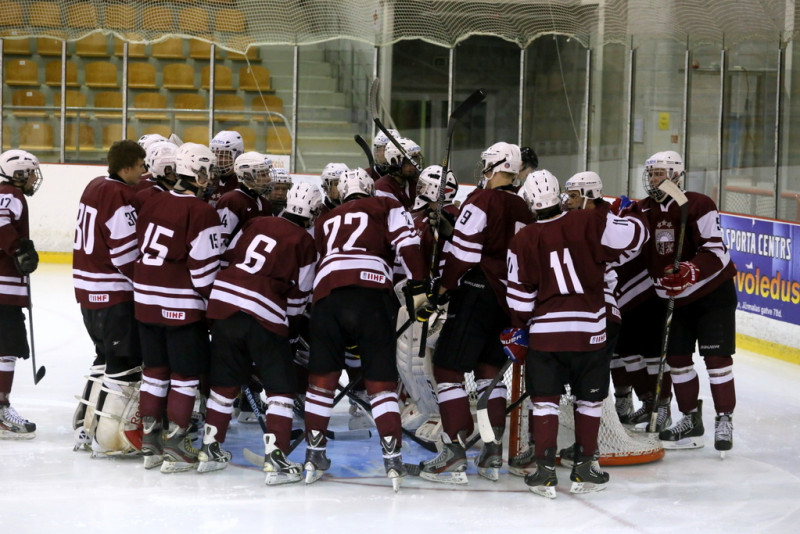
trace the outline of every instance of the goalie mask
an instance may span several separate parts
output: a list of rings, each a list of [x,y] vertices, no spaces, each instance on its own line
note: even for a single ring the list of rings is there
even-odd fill
[[[216,171],[218,175],[225,176],[233,172],[236,158],[244,152],[244,144],[241,135],[235,131],[223,130],[213,137],[209,146],[211,150],[217,158]]]
[[[32,154],[23,150],[15,150],[6,151],[0,155],[0,178],[7,180],[14,186],[18,188],[27,196],[31,196],[37,191],[41,184],[43,178],[39,166],[38,158]]]
[[[322,205],[322,195],[319,189],[316,185],[306,182],[299,182],[291,187],[287,195],[286,206],[285,211],[313,221],[319,213]]]
[[[271,182],[272,160],[265,155],[254,151],[246,152],[237,157],[234,166],[234,170],[240,183],[245,187],[253,192],[257,195],[262,195],[269,189]]]
[[[552,207],[561,205],[560,187],[557,179],[553,174],[546,170],[538,170],[529,174],[518,193],[528,205],[531,210],[537,213]]]
[[[407,158],[394,143],[389,142],[386,146],[384,153],[388,167],[388,172],[400,172],[405,161],[409,158],[416,162],[416,165],[422,165],[422,159],[421,148],[417,143],[410,139],[401,137],[396,139],[398,143],[409,157]]]
[[[189,190],[197,194],[209,184],[214,167],[216,163],[216,158],[210,149],[206,146],[194,143],[185,143],[180,146],[176,152],[176,171],[179,176],[176,185],[176,189],[183,190]],[[193,187],[192,182],[196,183],[198,187]]]
[[[359,168],[342,173],[337,186],[340,197],[343,202],[348,200],[351,196],[355,195],[374,196],[374,182],[364,169]]]
[[[661,191],[658,187],[665,179],[669,179],[679,187],[682,188],[685,171],[683,160],[677,152],[673,151],[665,151],[654,154],[645,161],[645,169],[642,176],[643,186],[648,195],[657,202],[662,202],[667,196],[666,192]]]
[[[512,175],[512,180],[519,173],[522,165],[522,159],[519,147],[516,145],[504,142],[498,142],[487,148],[481,155],[480,166],[481,166],[480,179],[489,182],[492,180],[497,172],[503,172]]]
[[[166,181],[170,185],[174,185],[177,179],[176,168],[176,155],[179,148],[173,143],[167,140],[152,142],[146,150],[145,162],[152,175],[157,179]]]
[[[441,165],[432,165],[425,168],[420,175],[417,185],[417,194],[412,209],[415,210],[422,208],[428,203],[438,201],[443,169]],[[445,187],[444,200],[444,205],[451,204],[458,190],[458,183],[452,171],[448,170]]]
[[[591,171],[576,173],[565,184],[565,198],[564,205],[566,209],[584,209],[588,201],[602,198],[602,182],[598,174]]]
[[[348,166],[343,163],[330,163],[326,165],[321,174],[322,185],[322,189],[329,198],[331,191],[337,187],[341,174],[349,170]]]

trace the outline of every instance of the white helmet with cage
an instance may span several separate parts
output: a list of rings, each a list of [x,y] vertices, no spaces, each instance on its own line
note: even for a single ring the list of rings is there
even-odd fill
[[[517,175],[521,169],[522,163],[522,159],[520,150],[518,146],[514,144],[503,142],[498,142],[487,148],[481,155],[480,166],[481,164],[481,178],[491,180],[497,172],[504,172],[513,175]],[[488,178],[485,177],[489,174]]]
[[[401,168],[406,158],[396,144],[389,142],[386,146],[384,154],[388,166],[396,170]],[[421,147],[411,139],[401,137],[395,139],[409,157],[413,159],[419,164],[421,163]]]
[[[382,147],[386,147],[390,142],[388,137],[383,131],[379,131],[373,140],[373,149],[377,149]],[[400,139],[401,136],[398,130],[390,128],[388,130],[392,135],[396,139]]]
[[[188,177],[195,182],[201,187],[206,187],[210,181],[211,176],[216,162],[216,157],[210,149],[204,145],[187,142],[180,146],[176,152],[176,171],[179,177]]]
[[[176,171],[176,155],[179,148],[174,143],[165,140],[151,143],[146,150],[145,162],[150,172],[157,178],[164,179],[173,184],[177,178]]]
[[[37,191],[41,184],[43,178],[39,166],[39,161],[36,156],[26,151],[17,149],[13,149],[0,154],[0,177],[9,181],[14,185],[22,190],[23,194],[27,196],[31,196]]]
[[[322,204],[323,197],[319,187],[309,182],[299,182],[292,186],[287,195],[285,211],[295,215],[313,220],[319,214]]]
[[[642,180],[644,188],[650,197],[658,202],[662,202],[668,195],[657,187],[664,179],[669,179],[679,187],[682,187],[685,174],[685,169],[682,156],[674,151],[662,151],[654,154],[646,160]]]
[[[234,163],[237,157],[244,152],[244,143],[242,137],[238,132],[230,130],[223,130],[216,134],[212,140],[209,146],[211,150],[217,158],[217,172],[221,175],[229,175],[234,169]]]
[[[340,177],[342,173],[348,171],[349,169],[347,165],[343,163],[328,163],[323,170],[321,174],[322,186],[323,191],[329,196],[331,190],[337,186]]]
[[[254,151],[250,151],[242,154],[237,157],[234,164],[234,170],[240,183],[258,195],[264,194],[268,189],[271,182],[272,160],[265,155]]]
[[[159,142],[168,141],[168,139],[163,136],[159,134],[143,134],[138,140],[138,144],[147,152],[148,147],[154,143]]]
[[[537,212],[555,206],[560,206],[561,202],[560,189],[559,183],[556,177],[547,170],[542,169],[533,172],[528,175],[518,193],[528,205],[532,211]]]
[[[422,208],[429,202],[437,202],[438,200],[443,168],[439,165],[432,165],[425,168],[420,175],[417,185],[417,194],[412,209],[415,210]],[[451,204],[458,190],[458,183],[452,171],[448,170],[445,184],[444,205]]]
[[[270,173],[272,184],[287,184],[292,185],[292,177],[288,170],[282,167],[273,167]]]
[[[353,195],[359,194],[367,196],[374,196],[374,182],[364,169],[358,168],[359,169],[348,170],[341,174],[337,187],[341,198],[343,202]]]

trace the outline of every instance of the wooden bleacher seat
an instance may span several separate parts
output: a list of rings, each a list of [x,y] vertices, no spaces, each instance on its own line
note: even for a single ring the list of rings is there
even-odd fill
[[[214,99],[215,119],[221,121],[247,121],[248,117],[241,113],[227,113],[230,111],[243,111],[245,107],[243,98],[234,94],[217,94]]]
[[[151,6],[145,5],[142,10],[142,27],[147,30],[168,31],[174,30],[172,8],[161,6]]]
[[[85,64],[85,84],[90,87],[97,88],[110,88],[119,86],[117,76],[118,68],[113,62],[97,61]]]
[[[171,127],[161,124],[157,125],[149,125],[142,131],[142,135],[149,134],[158,134],[168,139],[172,132]]]
[[[0,11],[3,15],[0,19],[0,28],[19,28],[20,24],[23,20],[23,11],[22,6],[18,1],[4,0],[0,0]]]
[[[108,37],[101,33],[92,33],[83,38],[76,41],[75,48],[75,55],[83,57],[108,57]]]
[[[234,61],[258,61],[260,58],[260,48],[252,46],[247,48],[246,52],[243,54],[236,52],[228,52],[227,58]]]
[[[48,37],[37,38],[37,53],[42,56],[56,56],[60,57],[62,54],[62,40]]]
[[[41,91],[34,89],[23,89],[15,91],[12,95],[12,106],[29,106],[38,107],[42,109],[36,109],[20,110],[16,109],[12,111],[15,116],[20,117],[45,117],[48,113],[44,108],[46,105],[46,97]]]
[[[105,12],[105,27],[110,29],[119,30],[130,30],[134,28],[136,24],[136,12],[132,3],[106,3]]]
[[[162,69],[163,79],[163,87],[168,89],[177,90],[192,90],[196,88],[194,75],[195,75],[194,69],[189,65],[185,63],[174,63],[166,66]]]
[[[272,90],[270,72],[267,68],[256,65],[243,66],[239,71],[239,89],[245,91],[265,92]]]
[[[94,96],[94,108],[108,108],[101,111],[95,111],[93,115],[97,118],[106,119],[119,119],[122,115],[122,94],[119,92],[97,92]]]
[[[32,54],[30,39],[26,38],[19,39],[7,38],[3,38],[3,55],[25,55],[27,56]]]
[[[27,150],[53,150],[53,128],[49,124],[40,122],[25,122],[19,128],[19,148]]]
[[[94,29],[99,27],[98,20],[97,11],[94,3],[86,2],[77,2],[67,6],[66,17],[68,27],[73,28],[90,28]]]
[[[60,60],[50,62],[45,65],[45,84],[49,86],[60,86],[61,84],[62,72],[62,63]],[[69,87],[78,87],[77,65],[71,61],[66,61],[66,85]]]
[[[224,65],[215,65],[215,82],[214,86],[215,90],[234,90],[232,72],[230,68]],[[209,89],[210,85],[210,65],[203,67],[201,73],[201,88],[205,89]]]
[[[208,126],[191,126],[185,128],[180,136],[184,142],[190,142],[202,144],[208,146],[210,139]]]
[[[166,96],[156,92],[144,92],[137,94],[134,98],[133,107],[139,109],[152,109],[155,111],[138,111],[134,112],[134,118],[141,120],[168,120],[167,112],[160,110],[167,108],[167,101]]]
[[[12,144],[12,134],[11,127],[7,124],[3,124],[2,131],[3,135],[2,146],[2,150],[6,150],[11,148]]]
[[[285,155],[291,154],[292,143],[291,134],[286,126],[274,126],[270,125],[267,129],[266,142],[266,150],[267,154]]]
[[[7,85],[14,86],[39,86],[38,75],[38,68],[36,62],[26,58],[24,59],[11,59],[5,61],[4,72],[4,80]]]
[[[197,39],[189,39],[189,57],[194,59],[209,60],[211,56],[211,43]],[[215,55],[217,60],[224,59],[220,48],[216,47]]]
[[[169,38],[156,42],[151,45],[151,55],[156,58],[167,59],[183,59],[186,57],[183,52],[184,44],[184,40],[176,37],[174,38]]]
[[[89,151],[95,149],[95,134],[94,130],[90,125],[83,123],[80,124],[70,123],[65,125],[65,149],[71,151]]]
[[[128,58],[147,58],[146,49],[146,45],[143,43],[128,43]],[[124,45],[125,41],[115,36],[114,41],[114,55],[121,57],[124,55]]]
[[[262,94],[252,99],[251,106],[252,111],[271,111],[285,115],[283,100],[278,96],[270,94]],[[261,122],[261,121],[276,122],[284,122],[280,117],[273,115],[253,115],[253,120]]]
[[[187,7],[182,9],[178,13],[178,26],[180,30],[191,33],[200,33],[209,31],[210,27],[210,23],[208,17],[208,12],[206,9],[198,7]]]
[[[215,16],[215,28],[217,32],[234,33],[243,33],[246,29],[246,21],[243,13],[239,9],[225,8],[216,9]]]
[[[29,24],[34,27],[51,28],[63,28],[59,3],[55,2],[47,2],[41,1],[32,3],[29,8]]]
[[[104,127],[102,131],[102,148],[107,151],[115,141],[123,140],[122,126],[119,124],[111,124]],[[137,139],[133,126],[128,125],[124,139],[128,139],[133,140]]]
[[[156,67],[151,64],[143,62],[130,62],[128,65],[128,87],[135,89],[156,89]]]
[[[175,118],[179,120],[194,121],[208,121],[208,106],[205,97],[199,94],[193,93],[181,93],[174,96],[172,107],[177,110],[202,110],[206,113],[195,112],[187,113],[175,113]]]
[[[256,133],[254,129],[248,126],[239,125],[241,126],[232,127],[229,129],[239,132],[243,140],[245,151],[253,151],[257,150],[257,138]]]
[[[66,107],[68,108],[72,107],[77,108],[85,108],[87,104],[86,94],[82,92],[74,90],[66,90]],[[54,96],[54,106],[60,107],[61,101],[61,92],[57,91]],[[71,118],[77,116],[78,112],[76,111],[66,111],[66,116]],[[60,118],[61,114],[60,109],[55,111],[55,117]]]

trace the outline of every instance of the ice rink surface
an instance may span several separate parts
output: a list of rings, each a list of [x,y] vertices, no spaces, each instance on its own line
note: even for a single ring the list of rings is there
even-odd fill
[[[607,468],[611,478],[606,491],[583,495],[570,495],[569,469],[558,468],[558,497],[551,501],[528,492],[522,480],[503,471],[497,483],[478,478],[473,466],[468,487],[448,487],[408,477],[397,495],[384,475],[378,440],[329,442],[328,453],[333,463],[330,473],[312,485],[264,486],[263,472],[243,461],[242,446],[261,453],[259,426],[232,424],[225,447],[234,453],[233,465],[223,471],[201,474],[191,472],[168,475],[144,470],[140,459],[91,458],[87,452],[74,452],[71,419],[93,352],[72,292],[70,266],[44,264],[32,277],[37,365],[47,366],[46,377],[34,387],[30,361],[19,361],[11,401],[20,413],[39,426],[34,441],[0,441],[0,478],[3,488],[0,504],[0,533],[49,533],[245,533],[424,533],[577,532],[606,533],[794,533],[800,530],[800,367],[744,351],[736,354],[734,368],[739,403],[734,418],[734,447],[723,461],[713,447],[713,411],[705,369],[697,357],[702,397],[705,401],[706,447],[692,451],[668,451],[665,459],[651,464]],[[404,444],[404,460],[413,463],[433,456],[415,444]],[[346,425],[346,406],[339,405],[332,424]],[[304,458],[302,445],[290,457],[299,462]],[[478,448],[467,453],[474,459]]]

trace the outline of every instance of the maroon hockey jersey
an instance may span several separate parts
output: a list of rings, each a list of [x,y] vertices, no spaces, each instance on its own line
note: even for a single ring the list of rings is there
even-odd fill
[[[511,312],[512,324],[517,327],[529,325],[530,346],[542,351],[591,351],[604,348],[606,340],[605,278],[606,263],[617,260],[624,251],[634,251],[644,243],[647,233],[642,223],[634,218],[619,218],[611,214],[593,210],[574,210],[545,221],[539,221],[524,228],[511,242],[508,254],[508,283],[507,302]]]
[[[29,239],[29,218],[27,202],[22,191],[18,188],[8,183],[0,183],[0,304],[23,307],[27,306],[29,302],[27,290],[26,277],[21,276],[16,268],[13,256],[20,244],[20,239]]]
[[[375,181],[375,196],[380,197],[389,197],[401,203],[406,210],[410,210],[413,206],[416,195],[417,185],[418,179],[408,180],[400,185],[392,176],[386,175]]]
[[[86,187],[80,200],[73,245],[73,282],[77,301],[84,308],[97,309],[133,299],[133,265],[139,254],[137,245],[136,226],[137,213],[132,204],[136,189],[117,176],[96,177]]]
[[[164,192],[167,190],[155,180],[151,181],[150,180],[146,181],[143,180],[139,182],[139,186],[146,183],[146,187],[136,187],[135,194],[132,200],[132,206],[136,209],[137,213],[141,211],[143,205],[149,198],[156,194]]]
[[[204,198],[212,207],[216,207],[217,203],[223,195],[238,188],[239,184],[238,179],[235,173],[232,173],[218,179],[214,179],[212,183],[214,187],[209,187],[206,191]]]
[[[353,285],[372,288],[392,289],[392,267],[395,257],[399,257],[401,266],[409,279],[421,280],[427,277],[427,269],[421,253],[419,237],[416,232],[410,215],[397,200],[384,197],[370,197],[347,201],[317,220],[315,227],[316,248],[320,257],[314,284],[313,301],[326,297],[334,288]]]
[[[219,272],[213,286],[208,303],[207,318],[223,320],[239,310],[254,317],[267,329],[279,335],[289,336],[289,318],[301,315],[308,303],[313,285],[317,256],[314,240],[306,230],[282,217],[270,217],[252,218],[236,236],[225,256],[230,263],[228,267]]]
[[[137,320],[148,323],[162,324],[171,326],[191,323],[204,318],[207,299],[220,264],[219,256],[222,250],[222,228],[215,209],[196,197],[171,191],[152,197],[143,208],[137,224],[137,233],[141,255],[135,264],[134,277],[135,313]]]
[[[700,269],[699,281],[675,297],[675,306],[680,306],[696,300],[708,294],[735,275],[736,270],[724,241],[719,221],[719,214],[715,204],[708,196],[693,192],[686,192],[689,207],[685,238],[680,261],[691,261]],[[668,298],[664,289],[659,283],[665,268],[673,265],[680,225],[680,208],[674,200],[670,198],[664,203],[658,203],[648,197],[636,203],[632,208],[632,213],[641,215],[650,232],[651,238],[642,251],[650,276],[654,282],[656,292],[660,298]]]
[[[240,187],[222,195],[216,205],[217,210],[223,229],[223,241],[226,248],[230,243],[233,237],[242,229],[246,222],[255,217],[272,215],[272,207],[270,201],[261,196],[254,197]]]

